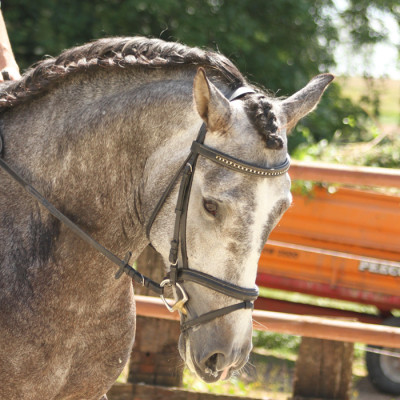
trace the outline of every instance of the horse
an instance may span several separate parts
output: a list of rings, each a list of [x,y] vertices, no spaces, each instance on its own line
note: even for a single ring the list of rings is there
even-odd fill
[[[124,254],[130,250],[134,260],[150,242],[162,256],[171,275],[162,283],[173,286],[177,303],[169,307],[180,312],[183,327],[178,346],[183,360],[192,371],[208,383],[227,378],[246,364],[251,347],[252,314],[258,258],[269,234],[291,203],[287,135],[299,120],[315,108],[333,75],[317,75],[302,89],[288,98],[275,98],[248,82],[228,58],[215,52],[157,39],[117,37],[102,39],[67,50],[57,57],[45,59],[27,71],[20,80],[0,84],[1,159],[77,227],[114,254]],[[0,381],[0,399],[105,400],[107,391],[120,374],[130,355],[135,335],[135,302],[132,281],[127,274],[115,280],[116,266],[52,214],[0,167]],[[179,180],[186,172],[193,174],[181,197]],[[183,196],[184,211],[180,218],[176,217],[176,203]],[[170,263],[171,239],[176,253]],[[188,154],[195,155],[195,163],[189,164]],[[183,231],[173,225],[185,226]],[[144,284],[149,282],[139,274]]]

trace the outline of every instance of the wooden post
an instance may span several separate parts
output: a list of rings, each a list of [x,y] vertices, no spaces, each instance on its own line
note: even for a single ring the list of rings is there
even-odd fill
[[[293,400],[321,400],[325,399],[334,400],[350,400],[350,395],[352,372],[353,348],[352,343],[318,339],[303,337],[301,342],[299,354],[296,365],[293,394]]]
[[[129,382],[136,383],[143,383],[155,385],[170,386],[181,386],[182,382],[183,363],[178,352],[177,348],[180,331],[180,327],[179,322],[166,320],[157,318],[147,318],[138,316],[137,319],[135,342],[131,356],[129,367]],[[165,267],[160,255],[151,247],[147,247],[137,261],[137,269],[155,281],[160,282],[165,274]],[[146,288],[135,285],[134,288],[135,294],[146,295],[155,295]]]

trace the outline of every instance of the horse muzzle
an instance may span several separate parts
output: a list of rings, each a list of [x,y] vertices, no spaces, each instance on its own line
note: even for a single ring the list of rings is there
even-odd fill
[[[179,341],[179,351],[182,358],[191,371],[204,381],[208,383],[229,379],[235,371],[240,370],[247,363],[252,346],[251,339],[251,333],[243,335],[237,335],[233,338],[228,336],[234,332],[229,326],[225,329],[219,325],[217,330],[212,327],[200,326],[196,330],[181,334]],[[242,343],[237,346],[238,336]]]

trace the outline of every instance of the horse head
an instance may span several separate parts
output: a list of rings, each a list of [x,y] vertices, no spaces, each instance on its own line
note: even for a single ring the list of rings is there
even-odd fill
[[[100,40],[68,50],[55,59],[47,59],[25,73],[21,80],[0,85],[1,136],[4,146],[0,166],[12,179],[6,180],[0,198],[0,291],[0,345],[8,350],[0,354],[0,398],[95,399],[108,391],[129,356],[134,339],[135,323],[134,298],[131,279],[113,279],[125,273],[162,296],[165,285],[172,285],[177,303],[167,306],[180,311],[182,332],[179,343],[180,352],[190,369],[206,381],[226,379],[246,363],[251,348],[252,308],[258,293],[255,283],[259,255],[269,234],[291,202],[286,133],[317,104],[325,88],[334,77],[327,74],[316,77],[304,88],[286,100],[270,98],[258,88],[252,88],[232,63],[220,54],[156,39],[138,38],[114,38]],[[132,248],[134,258],[147,246],[149,239],[170,266],[167,277],[160,285],[143,276],[115,255]],[[55,220],[38,206],[37,201],[59,220]],[[20,191],[20,184],[35,200]],[[116,275],[115,263],[121,268]]]
[[[184,237],[185,254],[189,270],[198,272],[240,290],[248,291],[255,287],[258,260],[262,249],[269,235],[291,203],[290,180],[287,170],[280,167],[288,164],[287,145],[287,134],[299,120],[315,108],[324,90],[334,77],[329,74],[319,75],[300,91],[283,100],[270,98],[260,91],[249,90],[229,101],[209,78],[201,67],[194,78],[193,93],[194,109],[205,125],[204,147],[219,154],[222,161],[218,162],[200,152],[190,186]],[[180,354],[191,370],[207,382],[228,378],[246,364],[251,349],[252,323],[251,307],[241,306],[232,310],[239,300],[225,292],[189,279],[182,279],[179,284],[180,289],[175,293],[178,301],[184,293],[189,298],[184,307],[180,307],[183,330],[179,343]],[[155,221],[156,228],[151,231],[151,241],[167,261],[169,256],[167,238],[171,240],[174,219],[171,215],[175,204],[172,200],[160,212]],[[230,309],[218,315],[215,310]],[[179,257],[178,264],[186,261]]]

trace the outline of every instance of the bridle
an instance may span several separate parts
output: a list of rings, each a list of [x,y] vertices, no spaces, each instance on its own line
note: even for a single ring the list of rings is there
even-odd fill
[[[176,213],[173,236],[171,243],[169,258],[170,270],[165,279],[161,282],[161,286],[172,286],[175,290],[178,300],[172,307],[161,294],[161,298],[170,312],[178,310],[183,314],[187,316],[187,311],[184,305],[189,299],[181,284],[186,281],[190,281],[208,288],[225,295],[242,301],[238,303],[209,312],[181,323],[181,330],[184,331],[192,327],[212,320],[240,309],[253,309],[255,300],[259,293],[257,285],[252,288],[241,287],[202,272],[190,269],[188,262],[186,238],[186,226],[189,201],[197,160],[200,155],[220,165],[241,173],[254,176],[271,178],[285,174],[289,170],[290,160],[288,156],[282,164],[274,168],[262,168],[244,162],[204,145],[205,138],[207,131],[205,123],[203,123],[198,134],[197,139],[193,141],[189,155],[171,181],[156,206],[150,218],[146,231],[147,236],[150,242],[150,232],[153,224],[166,199],[172,191],[180,175],[182,175],[175,212]],[[256,93],[253,89],[246,87],[240,87],[230,96],[229,101],[234,101],[247,94]],[[181,266],[178,262],[180,248]]]
[[[73,232],[119,267],[115,276],[116,280],[124,273],[131,277],[134,281],[150,289],[159,295],[170,312],[180,311],[187,320],[187,311],[184,304],[190,300],[182,285],[183,281],[190,281],[230,297],[241,300],[241,302],[209,312],[181,323],[181,330],[185,331],[194,326],[208,322],[216,318],[233,312],[240,309],[253,309],[253,302],[258,296],[258,287],[248,288],[238,286],[208,274],[188,268],[188,262],[186,240],[186,226],[188,207],[192,183],[197,160],[200,155],[218,164],[235,171],[253,176],[269,178],[280,176],[288,171],[290,164],[289,155],[282,164],[274,168],[262,168],[244,162],[204,145],[204,140],[207,132],[206,125],[203,124],[196,139],[192,144],[189,155],[176,173],[161,197],[152,214],[146,228],[146,233],[150,242],[150,231],[157,216],[181,175],[182,175],[175,213],[176,213],[173,236],[169,257],[170,265],[170,270],[164,280],[159,284],[153,281],[136,270],[129,264],[131,253],[127,253],[124,260],[122,260],[95,240],[80,228],[50,203],[1,158],[3,147],[3,140],[0,133],[0,166],[33,197],[43,205],[55,217],[70,228]],[[165,286],[173,286],[178,299],[172,307],[164,297],[164,290]],[[234,101],[247,94],[255,93],[250,87],[240,87],[230,96],[229,101]],[[178,265],[179,249],[181,254],[182,265]]]

